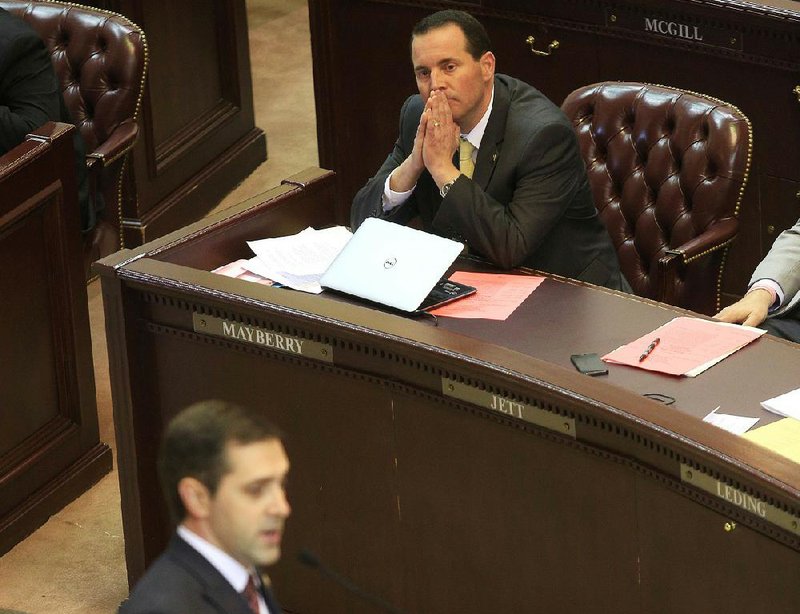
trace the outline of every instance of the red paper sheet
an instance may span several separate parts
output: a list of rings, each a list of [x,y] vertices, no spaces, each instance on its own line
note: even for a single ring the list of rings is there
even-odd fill
[[[765,332],[757,329],[696,318],[678,317],[649,333],[605,355],[602,360],[611,363],[623,364],[649,370],[675,375],[695,376],[760,336]],[[644,360],[639,360],[655,339],[659,339],[658,343]]]
[[[541,283],[546,278],[538,276],[462,272],[458,271],[449,278],[453,281],[476,287],[477,292],[469,297],[464,298],[430,311],[430,313],[440,316],[459,318],[478,318],[500,320],[506,320],[513,312]]]

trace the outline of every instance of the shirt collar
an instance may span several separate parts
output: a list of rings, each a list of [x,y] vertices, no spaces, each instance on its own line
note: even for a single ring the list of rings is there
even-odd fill
[[[492,86],[492,92],[489,105],[488,105],[487,109],[477,124],[469,133],[460,135],[474,146],[476,150],[479,149],[493,108],[494,93],[494,83]]]
[[[239,594],[245,590],[250,575],[250,571],[229,555],[217,547],[184,526],[180,524],[177,529],[178,535],[202,555],[232,586]]]

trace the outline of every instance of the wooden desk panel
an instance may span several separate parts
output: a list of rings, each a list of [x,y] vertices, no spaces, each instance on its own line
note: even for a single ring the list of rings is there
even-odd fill
[[[0,320],[0,527],[0,555],[9,550],[111,470],[112,456],[110,448],[99,441],[86,289],[83,266],[71,125],[48,123],[0,159],[0,302],[3,311]]]
[[[697,315],[680,310],[593,287],[581,286],[570,281],[548,279],[504,322],[442,319],[440,327],[502,346],[571,370],[570,354],[594,352],[603,355],[681,315]],[[606,382],[640,394],[659,393],[674,397],[676,409],[701,418],[722,403],[722,412],[759,417],[762,424],[775,421],[778,417],[761,409],[760,402],[775,395],[775,391],[787,391],[796,387],[796,374],[790,364],[800,367],[798,345],[765,336],[748,347],[747,353],[737,353],[725,360],[724,368],[711,369],[697,378],[680,378],[618,365],[609,365],[609,375],[601,379]],[[734,396],[724,392],[730,381],[748,381]],[[758,370],[758,377],[753,377],[753,365],[767,362],[787,368]],[[558,331],[559,343],[552,343],[554,329]]]
[[[616,612],[763,611],[795,613],[800,605],[800,473],[796,464],[697,419],[718,404],[770,419],[756,404],[774,390],[795,388],[800,347],[765,338],[694,380],[669,378],[611,365],[609,378],[589,378],[565,366],[571,353],[614,347],[682,312],[570,281],[547,280],[507,323],[414,320],[332,297],[308,295],[225,278],[191,266],[192,261],[214,268],[239,249],[242,236],[298,226],[324,211],[321,223],[331,219],[335,188],[333,176],[309,174],[300,186],[275,189],[252,208],[238,208],[143,247],[108,258],[99,264],[106,309],[129,580],[134,583],[165,544],[171,530],[156,481],[155,454],[163,425],[186,404],[208,397],[223,397],[264,410],[287,434],[286,446],[292,462],[289,496],[293,506],[281,561],[270,573],[284,607],[293,612],[367,612],[375,611],[298,564],[295,553],[307,547],[358,584],[411,612],[529,611],[531,604],[552,612],[612,611]],[[301,355],[212,333],[219,318],[319,345],[314,354]],[[641,389],[661,388],[679,400],[670,408],[640,396]],[[718,486],[750,496],[749,511],[716,494]],[[511,413],[489,409],[490,395],[523,405]],[[755,390],[743,394],[735,382],[746,369]]]

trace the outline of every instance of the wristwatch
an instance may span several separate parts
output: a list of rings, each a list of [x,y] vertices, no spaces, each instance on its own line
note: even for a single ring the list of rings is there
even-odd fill
[[[443,185],[440,190],[440,195],[442,198],[446,197],[446,196],[454,184],[456,180],[451,180]]]

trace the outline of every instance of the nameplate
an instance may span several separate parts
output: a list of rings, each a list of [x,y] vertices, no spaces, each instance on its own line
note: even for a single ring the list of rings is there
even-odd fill
[[[696,43],[729,49],[742,50],[742,34],[734,31],[711,27],[705,24],[696,24],[663,18],[655,15],[630,14],[616,9],[606,8],[606,27],[614,27],[658,36],[680,41]]]
[[[202,314],[193,313],[193,328],[195,332],[237,341],[287,353],[328,362],[333,362],[333,350],[330,345],[316,342],[258,327]]]
[[[506,416],[514,417],[547,429],[575,438],[576,436],[574,419],[558,415],[530,405],[508,398],[447,378],[442,378],[442,390],[444,395],[464,401],[493,411]]]
[[[755,515],[770,523],[794,534],[800,536],[800,517],[795,516],[760,499],[713,478],[690,466],[681,463],[681,481],[692,485],[747,512]]]

